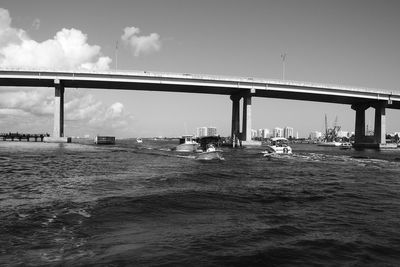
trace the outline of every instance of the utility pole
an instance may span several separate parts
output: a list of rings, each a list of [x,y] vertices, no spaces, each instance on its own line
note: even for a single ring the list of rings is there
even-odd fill
[[[281,54],[282,62],[282,79],[285,80],[285,63],[287,54],[286,53],[282,53],[284,54]]]

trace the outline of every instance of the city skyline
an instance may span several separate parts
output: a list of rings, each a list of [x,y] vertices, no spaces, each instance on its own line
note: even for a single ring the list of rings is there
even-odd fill
[[[399,4],[395,1],[386,1],[384,5],[373,1],[278,1],[252,1],[245,3],[236,1],[203,1],[137,1],[133,3],[118,1],[112,3],[97,1],[95,6],[88,1],[60,1],[40,0],[34,3],[18,0],[4,0],[0,6],[0,68],[36,67],[41,68],[103,70],[139,70],[268,78],[318,82],[377,88],[398,91],[396,76],[400,70],[400,57],[397,49],[400,45],[400,38],[397,32]],[[232,102],[229,97],[209,95],[77,89],[67,87],[65,110],[65,135],[70,136],[83,136],[87,134],[112,134],[118,137],[151,136],[178,136],[184,134],[186,129],[194,129],[198,125],[214,125],[222,136],[230,136]],[[252,107],[253,129],[259,129],[267,125],[277,125],[282,121],[298,130],[300,136],[307,136],[311,130],[324,130],[324,114],[331,120],[337,116],[343,128],[353,131],[355,113],[349,106],[289,100],[253,98]],[[0,88],[0,131],[51,132],[52,126],[53,90],[48,88],[39,89],[25,88]],[[387,110],[387,132],[400,131],[399,110]],[[366,123],[373,126],[373,111],[368,109]]]

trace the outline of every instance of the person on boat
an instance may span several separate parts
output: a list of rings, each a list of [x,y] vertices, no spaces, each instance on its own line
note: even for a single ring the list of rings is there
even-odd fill
[[[206,153],[207,152],[211,152],[216,150],[213,144],[209,144],[207,147]]]

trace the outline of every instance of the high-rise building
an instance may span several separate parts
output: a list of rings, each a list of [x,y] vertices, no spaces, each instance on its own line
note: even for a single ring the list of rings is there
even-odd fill
[[[213,136],[217,136],[217,128],[215,127],[198,127],[196,130],[196,136],[198,137]]]
[[[344,131],[340,130],[337,134],[337,136],[341,138],[344,137],[349,138],[350,137],[350,133],[348,131]]]
[[[207,134],[207,127],[198,127],[196,130],[196,136],[199,137],[206,136]]]
[[[311,140],[315,140],[321,138],[322,136],[322,132],[316,131],[314,131],[310,133],[310,138]]]
[[[260,129],[260,133],[261,133],[260,137],[265,138],[271,137],[270,136],[270,130],[265,128],[266,129]]]
[[[217,136],[217,128],[215,127],[207,127],[207,136]]]
[[[257,137],[262,138],[268,138],[269,136],[269,130],[267,129],[258,129],[257,132]]]
[[[273,137],[283,137],[283,130],[284,129],[277,127],[273,129]]]
[[[251,138],[253,139],[259,137],[258,132],[257,130],[251,129]]]
[[[284,137],[288,139],[293,138],[294,138],[294,134],[293,134],[294,132],[292,127],[286,127],[283,129],[284,135]]]

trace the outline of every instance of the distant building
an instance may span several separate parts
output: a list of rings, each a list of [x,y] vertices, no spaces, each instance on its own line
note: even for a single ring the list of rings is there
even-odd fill
[[[273,129],[273,137],[283,137],[283,130],[284,129],[277,127]]]
[[[207,136],[217,136],[217,128],[215,127],[208,127],[207,130]]]
[[[311,140],[314,140],[322,138],[322,132],[316,131],[312,131],[314,132],[311,132],[309,137],[310,137]]]
[[[196,135],[197,137],[212,136],[217,136],[217,128],[215,127],[198,127],[196,130]]]
[[[268,129],[259,129],[257,132],[257,137],[262,138],[269,138],[270,136],[270,130]]]
[[[254,139],[260,136],[258,136],[258,131],[253,129],[251,129],[251,138]]]
[[[283,137],[288,138],[286,139],[294,138],[294,134],[293,134],[294,132],[292,127],[284,127],[283,132]]]
[[[198,137],[207,136],[207,127],[198,127],[196,130],[196,136]]]
[[[339,138],[343,138],[344,137],[349,138],[351,136],[349,132],[348,131],[344,131],[340,130],[337,135]]]

